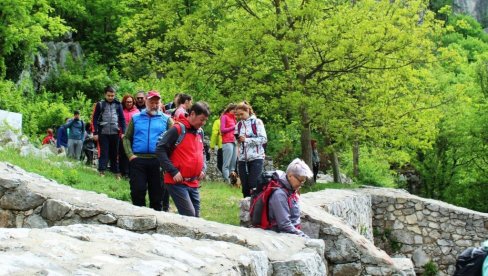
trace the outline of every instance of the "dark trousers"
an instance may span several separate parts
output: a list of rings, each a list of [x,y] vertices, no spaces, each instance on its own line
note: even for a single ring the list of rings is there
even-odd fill
[[[123,147],[123,143],[121,139],[119,141],[119,166],[120,172],[122,175],[123,176],[129,177],[130,176],[129,171],[130,170],[129,161],[127,156]]]
[[[163,189],[161,180],[160,165],[157,158],[134,158],[130,163],[130,186],[132,203],[137,206],[146,206],[145,198],[147,190],[149,195],[149,207],[158,211],[162,210],[162,205]]]
[[[102,172],[106,171],[107,167],[108,160],[110,160],[110,168],[111,172],[115,173],[119,173],[118,156],[119,139],[119,135],[117,134],[105,135],[107,134],[99,134],[100,154],[98,171]]]
[[[223,160],[223,153],[222,148],[219,148],[217,151],[217,166],[218,170],[222,173]]]
[[[246,162],[244,161],[239,161],[238,164],[239,175],[241,182],[243,197],[247,197],[251,196],[251,190],[257,187],[257,181],[263,170],[264,160],[262,159],[258,159]]]
[[[187,186],[183,184],[170,184],[166,186],[173,200],[180,215],[189,216],[199,217],[200,205],[200,196],[198,188],[192,188]]]
[[[162,202],[162,210],[166,212],[169,211],[169,192],[167,187],[168,186],[163,183],[163,187]]]
[[[313,174],[314,182],[316,182],[317,175],[319,170],[319,167],[320,163],[313,163]]]

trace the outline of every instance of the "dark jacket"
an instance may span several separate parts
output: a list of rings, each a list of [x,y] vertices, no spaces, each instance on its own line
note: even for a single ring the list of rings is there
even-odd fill
[[[274,225],[276,225],[273,230],[280,232],[295,234],[300,236],[307,237],[300,229],[301,228],[299,200],[298,194],[292,189],[291,185],[288,181],[286,173],[278,170],[273,176],[273,179],[276,179],[282,187],[282,189],[278,189],[273,193],[269,199],[269,216],[270,222]]]
[[[164,184],[176,184],[173,179],[173,178],[179,171],[184,179],[182,183],[190,187],[195,188],[199,185],[198,177],[202,171],[205,172],[206,166],[205,164],[203,138],[198,129],[193,128],[184,116],[179,122],[185,125],[186,133],[182,141],[176,147],[175,145],[180,135],[178,128],[180,127],[177,123],[166,132],[158,143],[156,149],[156,154],[165,172],[164,179]]]
[[[118,100],[114,99],[113,101],[109,103],[104,100],[97,103],[94,111],[93,118],[93,126],[94,130],[93,133],[94,135],[103,134],[116,134],[125,133],[126,127],[122,106]]]
[[[66,128],[64,126],[60,126],[57,131],[56,135],[57,139],[56,140],[56,147],[58,148],[65,147],[66,149],[68,141],[68,136]]]

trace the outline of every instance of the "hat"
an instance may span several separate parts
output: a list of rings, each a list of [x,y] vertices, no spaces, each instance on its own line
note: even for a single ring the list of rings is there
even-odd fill
[[[149,99],[156,97],[156,98],[161,99],[159,92],[155,91],[149,91],[146,98]]]

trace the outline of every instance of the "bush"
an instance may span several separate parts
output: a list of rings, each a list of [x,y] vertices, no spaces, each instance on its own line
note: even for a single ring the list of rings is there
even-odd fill
[[[390,165],[387,158],[386,154],[377,149],[366,148],[362,148],[360,152],[359,168],[360,170],[359,179],[355,179],[362,184],[385,187],[396,187],[396,173],[390,169]],[[348,176],[352,176],[353,172],[352,159],[352,151],[348,150],[349,154],[344,154],[343,157],[344,171]]]

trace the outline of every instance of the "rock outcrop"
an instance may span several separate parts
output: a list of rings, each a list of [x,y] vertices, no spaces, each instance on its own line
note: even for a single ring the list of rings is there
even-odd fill
[[[453,8],[455,12],[466,14],[470,15],[477,19],[477,20],[484,28],[488,27],[488,2],[481,0],[453,0]]]

